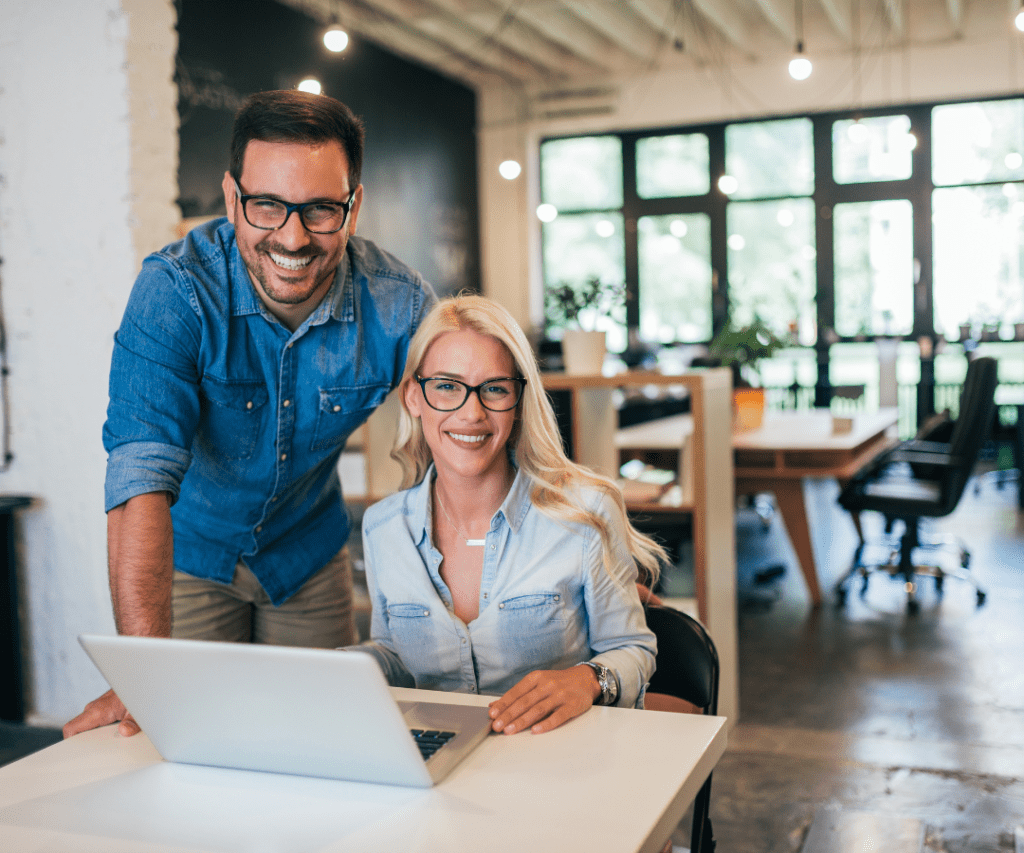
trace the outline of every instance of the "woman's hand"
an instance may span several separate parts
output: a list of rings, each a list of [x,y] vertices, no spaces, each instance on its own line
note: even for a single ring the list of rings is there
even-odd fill
[[[595,671],[590,666],[576,666],[563,670],[537,670],[527,675],[501,697],[489,705],[493,731],[513,734],[528,729],[535,734],[549,731],[580,715],[590,708],[601,692]]]

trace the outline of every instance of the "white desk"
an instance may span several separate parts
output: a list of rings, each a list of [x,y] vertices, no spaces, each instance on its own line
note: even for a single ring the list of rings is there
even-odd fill
[[[659,851],[726,748],[725,718],[595,707],[565,726],[545,735],[492,736],[437,787],[421,790],[163,763],[145,735],[122,739],[112,726],[86,733],[0,768],[0,849],[7,853],[60,850],[81,853],[194,853],[201,851],[264,853],[348,851],[552,851],[569,852]],[[451,701],[486,704],[487,698],[449,694]],[[420,698],[421,691],[395,690],[401,699]]]

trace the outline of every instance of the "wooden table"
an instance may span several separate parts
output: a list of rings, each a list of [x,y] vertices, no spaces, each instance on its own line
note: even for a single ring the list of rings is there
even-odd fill
[[[897,408],[884,408],[876,412],[854,414],[852,429],[845,433],[833,432],[833,416],[829,410],[767,412],[760,429],[734,433],[733,440],[736,491],[739,495],[772,492],[775,496],[814,606],[820,606],[822,599],[803,493],[802,479],[812,477],[832,477],[844,483],[868,460],[894,439],[886,435],[897,422]]]
[[[894,439],[886,435],[897,422],[897,409],[885,408],[875,412],[858,413],[852,417],[852,428],[847,432],[835,432],[832,413],[826,409],[803,411],[773,411],[766,413],[761,428],[747,431],[733,431],[732,438],[736,494],[773,493],[792,543],[813,605],[820,606],[822,598],[803,494],[802,479],[810,477],[833,477],[842,482],[848,479],[871,457]],[[688,428],[683,414],[620,430],[615,443],[620,447],[664,449],[679,447],[679,437]],[[662,506],[668,512],[672,506]]]
[[[596,706],[561,728],[543,735],[491,736],[439,785],[427,790],[177,764],[162,761],[144,734],[122,739],[112,726],[87,732],[0,768],[0,850],[9,853],[49,850],[88,853],[184,853],[274,851],[278,853],[327,853],[331,851],[503,851],[552,850],[573,853],[659,851],[726,748],[725,718]],[[488,697],[446,694],[445,702],[486,705]],[[394,690],[399,699],[422,700],[426,691]]]

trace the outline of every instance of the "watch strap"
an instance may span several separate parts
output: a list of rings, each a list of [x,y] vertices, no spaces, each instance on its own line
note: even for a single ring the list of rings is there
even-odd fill
[[[595,672],[601,692],[595,704],[605,706],[609,706],[614,704],[617,698],[618,692],[618,685],[617,680],[608,667],[600,663],[592,661],[584,661],[577,665],[584,665],[589,667]]]

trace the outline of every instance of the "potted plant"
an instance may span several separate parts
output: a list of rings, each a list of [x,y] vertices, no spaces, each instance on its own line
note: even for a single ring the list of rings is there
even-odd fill
[[[756,314],[751,323],[745,326],[739,327],[729,322],[715,335],[708,348],[708,356],[723,365],[730,367],[733,372],[734,387],[750,387],[761,382],[756,366],[763,359],[768,358],[787,345]]]
[[[711,360],[732,369],[734,390],[734,413],[737,424],[741,429],[753,429],[759,427],[762,421],[765,405],[764,387],[760,387],[760,377],[757,371],[758,364],[762,359],[769,358],[786,345],[756,314],[751,323],[740,327],[727,322],[709,344],[708,356]]]
[[[605,332],[595,329],[597,319],[610,313],[621,305],[625,287],[619,282],[607,282],[595,276],[580,285],[562,282],[545,290],[545,314],[549,325],[563,328],[562,349],[565,371],[571,374],[593,374],[601,372],[606,351]]]

